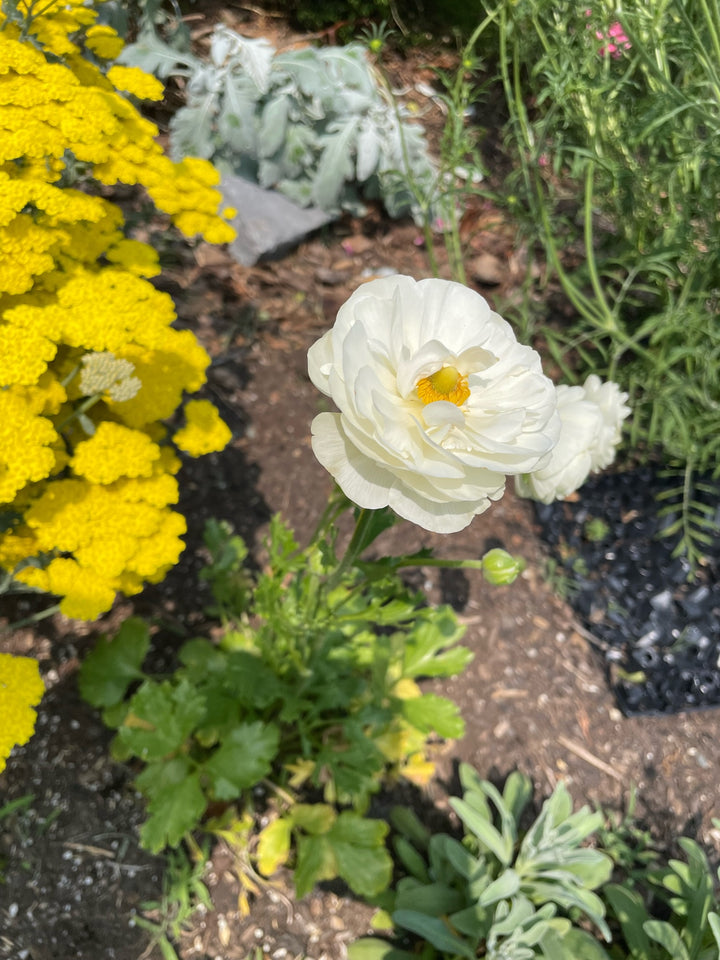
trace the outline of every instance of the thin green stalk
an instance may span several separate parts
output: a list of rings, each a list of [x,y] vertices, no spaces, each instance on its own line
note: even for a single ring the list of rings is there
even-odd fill
[[[8,634],[15,630],[32,625],[57,613],[60,611],[60,604],[56,604],[39,611],[23,619],[19,620],[0,628],[0,634]]]
[[[604,292],[601,285],[594,254],[593,235],[593,190],[595,165],[593,161],[589,161],[586,168],[583,212],[584,220],[584,236],[586,259],[591,284],[605,320],[604,329],[611,333],[615,333],[618,329],[616,317],[608,305]]]
[[[342,559],[327,582],[327,588],[329,592],[339,585],[348,570],[356,561],[368,544],[367,534],[372,520],[373,511],[368,509],[361,509],[356,520],[356,524],[350,541]]]
[[[65,427],[75,419],[79,418],[95,405],[102,398],[102,394],[96,394],[88,398],[68,415],[61,423],[56,426],[56,431],[58,432],[62,431]]]

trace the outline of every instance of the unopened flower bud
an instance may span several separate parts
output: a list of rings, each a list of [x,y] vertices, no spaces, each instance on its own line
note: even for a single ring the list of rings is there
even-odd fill
[[[482,569],[485,580],[494,585],[503,585],[512,583],[525,567],[524,559],[513,556],[503,549],[495,548],[487,552],[482,559]]]

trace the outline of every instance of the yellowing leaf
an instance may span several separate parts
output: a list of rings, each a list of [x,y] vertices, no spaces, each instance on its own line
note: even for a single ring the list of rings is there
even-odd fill
[[[388,731],[374,738],[374,742],[387,761],[391,762],[398,762],[404,759],[408,751],[409,731],[405,729],[396,729]]]
[[[425,786],[430,782],[435,773],[435,764],[430,761],[421,753],[416,753],[411,756],[406,765],[401,768],[400,772],[403,777],[417,786]]]
[[[392,695],[397,698],[405,700],[418,698],[422,695],[419,686],[411,679],[406,677],[399,680],[392,689]]]
[[[301,828],[308,833],[315,835],[325,834],[331,829],[337,818],[337,814],[333,807],[327,804],[302,804],[298,803],[292,807],[291,816],[293,824]]]
[[[294,789],[299,788],[313,773],[315,766],[315,761],[308,759],[296,761],[296,763],[286,764],[285,769],[289,771],[292,775],[289,781],[289,786]]]
[[[123,723],[125,727],[150,731],[154,731],[156,728],[155,724],[131,712],[128,712],[125,717]]]
[[[262,830],[259,836],[257,855],[257,865],[259,872],[266,876],[270,876],[282,865],[287,861],[290,850],[292,823],[289,819],[278,818]]]

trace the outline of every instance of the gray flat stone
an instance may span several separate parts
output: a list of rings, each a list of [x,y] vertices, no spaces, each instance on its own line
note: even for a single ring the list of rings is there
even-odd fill
[[[302,208],[277,192],[263,189],[256,184],[234,175],[223,174],[221,186],[225,204],[236,209],[238,213],[231,222],[237,233],[237,237],[229,246],[230,254],[244,266],[251,266],[263,259],[278,259],[299,243],[310,233],[335,219],[333,215],[314,207]]]

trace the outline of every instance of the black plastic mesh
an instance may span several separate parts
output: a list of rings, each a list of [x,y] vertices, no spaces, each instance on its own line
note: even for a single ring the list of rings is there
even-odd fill
[[[657,538],[660,527],[673,521],[673,516],[659,519],[657,494],[678,484],[646,466],[629,472],[592,477],[583,487],[578,501],[535,506],[541,530],[565,582],[568,602],[598,643],[598,649],[605,660],[609,679],[621,710],[627,715],[665,714],[720,705],[720,533],[706,550],[708,565],[701,567],[692,582],[687,583],[688,565],[683,558],[671,558],[678,537]],[[701,495],[715,511],[716,532],[720,526],[720,485],[713,495]],[[591,539],[603,531],[599,519],[608,527],[600,539]]]

